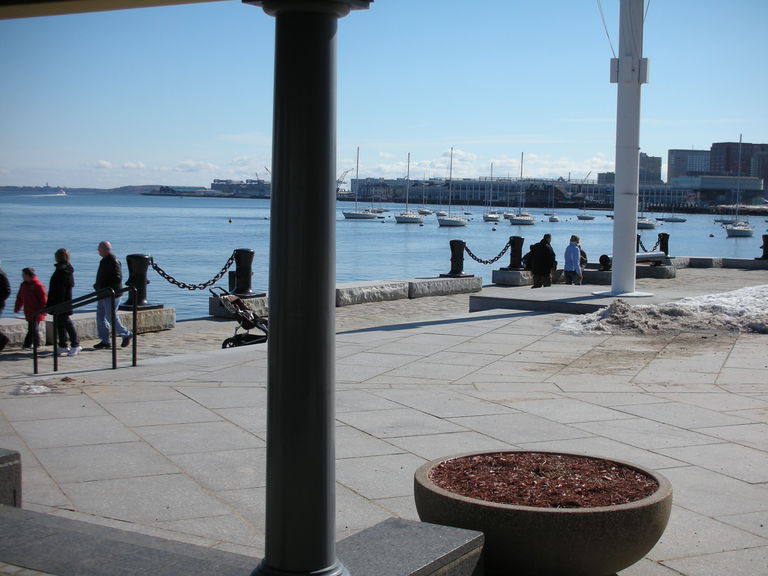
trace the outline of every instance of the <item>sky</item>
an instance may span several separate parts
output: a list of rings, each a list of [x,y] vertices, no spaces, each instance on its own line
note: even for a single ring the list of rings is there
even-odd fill
[[[338,21],[337,164],[338,174],[355,166],[355,150],[360,147],[360,177],[405,177],[410,152],[410,178],[447,177],[450,148],[454,147],[453,178],[488,177],[492,163],[495,176],[519,176],[522,168],[525,177],[595,178],[597,173],[614,170],[617,89],[609,80],[609,62],[618,48],[619,0],[374,0],[369,10],[354,11]],[[0,185],[110,188],[128,185],[209,186],[213,179],[270,178],[275,19],[254,6],[230,0],[200,4],[0,21]],[[768,2],[761,0],[647,0],[643,55],[650,60],[649,83],[642,87],[640,147],[648,155],[662,157],[664,175],[668,149],[708,149],[713,142],[768,142],[765,24],[768,20]]]

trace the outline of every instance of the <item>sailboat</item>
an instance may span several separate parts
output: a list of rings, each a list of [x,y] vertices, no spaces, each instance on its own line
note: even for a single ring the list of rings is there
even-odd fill
[[[524,211],[525,199],[525,194],[523,182],[523,167],[524,153],[521,153],[520,185],[520,204],[517,213],[511,214],[509,216],[505,215],[505,217],[509,220],[511,225],[535,225],[535,218],[529,213]]]
[[[742,135],[740,134],[738,154],[737,190],[736,191],[736,202],[734,222],[725,225],[727,237],[752,237],[754,230],[747,220],[743,219],[739,219],[738,215],[740,203],[740,189],[741,167],[741,157]]]
[[[452,146],[450,152],[449,177],[448,181],[449,193],[448,197],[449,199],[447,215],[440,215],[439,211],[437,219],[440,227],[456,227],[467,226],[468,220],[459,216],[451,216],[452,194],[452,172],[453,150]]]
[[[490,168],[490,188],[488,193],[487,208],[483,215],[484,222],[489,222],[498,223],[500,220],[500,214],[495,210],[491,209],[491,204],[493,196],[492,194],[493,190],[493,163],[491,163]]]
[[[587,212],[586,209],[586,197],[582,206],[582,211],[577,215],[577,219],[583,221],[590,221],[595,219],[595,215]],[[582,182],[582,186],[579,191],[583,193],[584,185],[586,181],[591,173],[590,170],[585,177]],[[570,175],[569,173],[569,189],[570,187]]]
[[[405,210],[399,214],[395,215],[396,223],[417,224],[423,224],[423,216],[415,212],[409,210],[409,194],[410,182],[409,178],[410,162],[410,153],[408,153],[406,183],[406,199]]]
[[[358,197],[359,175],[359,147],[357,147],[356,157],[355,180],[355,210],[350,210],[342,211],[345,219],[358,220],[373,220],[377,219],[377,214],[371,210],[361,209],[358,208]]]
[[[550,190],[550,206],[551,212],[545,213],[548,217],[549,222],[559,222],[560,220],[555,211],[554,206],[554,188]]]
[[[424,178],[422,182],[422,206],[418,210],[419,215],[429,215],[433,214],[433,210],[426,206],[426,186],[427,176],[425,172]]]

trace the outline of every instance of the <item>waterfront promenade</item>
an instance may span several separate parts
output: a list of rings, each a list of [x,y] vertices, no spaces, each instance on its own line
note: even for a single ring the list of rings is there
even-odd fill
[[[426,460],[467,451],[516,448],[566,451],[618,458],[656,469],[669,478],[675,489],[671,521],[659,544],[638,564],[622,572],[622,576],[751,576],[764,573],[768,562],[768,364],[765,335],[706,331],[654,334],[572,334],[556,329],[564,314],[499,309],[468,314],[469,294],[357,305],[337,309],[336,421],[337,447],[337,536],[338,540],[392,517],[417,520],[412,495],[412,472]],[[127,350],[120,350],[120,369],[111,371],[109,353],[87,350],[73,358],[61,358],[60,372],[32,376],[30,353],[13,350],[0,355],[0,446],[22,453],[24,508],[255,557],[263,552],[266,370],[266,345],[220,350],[220,343],[234,331],[235,321],[203,320],[180,322],[174,330],[140,336],[139,366],[132,368]],[[724,269],[683,269],[671,280],[637,280],[638,289],[654,292],[657,302],[768,283],[768,271]],[[558,286],[533,292],[559,297],[596,290],[596,286]],[[41,356],[41,371],[51,370],[51,357]]]

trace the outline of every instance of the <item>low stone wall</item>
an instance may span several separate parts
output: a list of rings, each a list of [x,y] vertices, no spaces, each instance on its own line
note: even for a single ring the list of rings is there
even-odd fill
[[[175,308],[159,308],[157,309],[141,310],[137,311],[137,330],[139,334],[173,329],[175,325]],[[2,318],[0,322],[0,329],[9,339],[8,346],[22,346],[27,330],[27,323],[24,319],[12,318]],[[85,340],[98,339],[98,335],[95,312],[74,313],[72,319],[80,339]],[[46,345],[52,345],[54,340],[53,325],[53,318],[48,314],[44,323],[40,323],[40,341]],[[130,330],[132,329],[132,313],[128,311],[119,311],[118,316],[123,324]]]
[[[341,307],[372,302],[377,302],[477,292],[482,290],[482,278],[474,276],[454,277],[419,278],[387,281],[371,281],[341,284],[336,287],[336,307]],[[269,310],[268,295],[259,297],[241,298],[247,306],[261,316],[269,316]],[[209,297],[209,314],[215,317],[228,318],[234,317],[222,305],[218,297]]]
[[[512,286],[521,286],[532,285],[532,273],[527,270],[512,270],[501,269],[492,271],[492,283],[497,285]],[[653,266],[649,264],[637,264],[636,269],[636,278],[651,278],[666,279],[676,277],[676,268],[668,259],[663,266]],[[582,284],[595,285],[610,285],[612,281],[612,271],[605,271],[598,268],[596,264],[584,268]],[[556,269],[552,276],[553,283],[562,283],[564,274],[562,269]]]
[[[373,281],[367,282],[341,284],[336,287],[336,306],[341,307],[356,304],[371,302],[389,301],[401,299],[405,299],[409,297],[409,283],[405,281]]]

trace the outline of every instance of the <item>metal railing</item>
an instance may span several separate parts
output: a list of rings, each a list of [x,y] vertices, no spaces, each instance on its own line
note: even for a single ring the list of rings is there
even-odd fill
[[[52,314],[53,320],[53,372],[58,371],[58,323],[57,316],[96,302],[109,298],[111,314],[110,322],[111,328],[111,343],[112,369],[117,369],[117,337],[115,325],[116,321],[115,298],[127,292],[131,292],[132,309],[132,366],[137,366],[137,307],[136,288],[129,286],[115,291],[110,288],[105,288],[68,301],[62,302],[45,308],[34,315],[44,314]],[[33,341],[33,373],[38,375],[38,348],[37,337]]]

